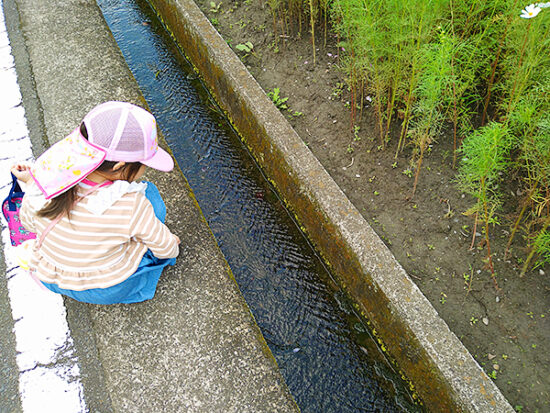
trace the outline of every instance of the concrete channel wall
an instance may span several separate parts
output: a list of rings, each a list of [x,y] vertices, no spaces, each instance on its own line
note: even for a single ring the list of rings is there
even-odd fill
[[[514,412],[510,405],[412,281],[391,253],[317,160],[243,65],[192,0],[149,0],[188,57],[267,175],[296,216],[300,224],[362,313],[372,324],[391,357],[410,380],[430,412]]]

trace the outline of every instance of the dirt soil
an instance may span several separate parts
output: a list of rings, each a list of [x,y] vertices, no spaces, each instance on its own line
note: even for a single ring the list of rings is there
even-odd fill
[[[394,255],[452,330],[491,377],[517,411],[550,413],[550,270],[548,266],[532,271],[520,278],[521,261],[526,255],[520,235],[512,250],[511,258],[503,259],[510,228],[509,222],[493,228],[491,244],[499,289],[497,290],[483,261],[487,254],[479,233],[471,250],[474,220],[462,214],[475,203],[471,198],[460,193],[455,184],[456,171],[452,167],[453,156],[452,135],[441,136],[423,163],[416,194],[411,198],[415,170],[411,165],[411,147],[407,148],[395,158],[397,138],[393,137],[385,149],[381,149],[372,112],[368,106],[369,98],[365,97],[366,108],[362,111],[357,138],[351,130],[349,96],[343,74],[338,68],[338,50],[334,36],[329,35],[325,47],[322,29],[316,34],[317,51],[314,65],[310,35],[307,27],[294,27],[283,37],[279,25],[275,36],[271,11],[265,2],[218,0],[214,8],[209,0],[195,0],[199,6],[245,64],[266,93],[280,87],[280,98],[287,97],[285,115],[297,132],[333,178],[390,249]],[[518,194],[514,179],[510,178],[506,191],[509,195],[506,205],[513,205]],[[253,54],[237,50],[236,45],[252,42]]]

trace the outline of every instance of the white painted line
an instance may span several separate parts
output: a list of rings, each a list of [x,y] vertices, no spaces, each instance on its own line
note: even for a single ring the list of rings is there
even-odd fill
[[[17,267],[14,255],[16,250],[11,245],[7,226],[2,216],[1,221],[1,233],[6,261],[6,272],[8,292],[13,319],[17,354],[16,359],[19,372],[19,389],[23,411],[27,413],[50,411],[61,413],[73,413],[86,411],[77,357],[75,353],[66,318],[66,311],[61,296],[41,289],[26,272]],[[0,88],[2,95],[0,102],[0,201],[6,197],[11,186],[11,177],[9,170],[14,162],[33,159],[31,147],[21,95],[14,66],[14,62],[6,29],[2,4],[0,0]]]

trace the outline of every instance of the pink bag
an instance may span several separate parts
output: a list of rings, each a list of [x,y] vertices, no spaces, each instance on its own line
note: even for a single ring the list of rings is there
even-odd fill
[[[17,246],[27,240],[36,238],[37,235],[25,229],[22,225],[19,218],[19,212],[24,194],[19,185],[15,176],[12,174],[12,186],[8,196],[2,203],[2,212],[8,224],[8,227],[10,231],[10,239],[13,246]]]

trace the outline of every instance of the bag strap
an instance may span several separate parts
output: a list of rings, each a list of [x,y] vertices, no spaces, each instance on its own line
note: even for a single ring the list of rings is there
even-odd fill
[[[24,193],[23,192],[19,184],[17,179],[13,173],[11,173],[12,179],[12,185],[8,196],[6,199],[8,206],[9,211],[16,211],[17,207],[13,199],[14,198],[18,197],[22,197]]]
[[[43,242],[46,236],[53,228],[63,217],[65,213],[61,213],[49,223],[42,233],[40,237],[35,245],[35,250],[40,249]],[[104,181],[106,182],[96,184],[90,188],[81,196],[77,198],[74,202],[73,206],[75,205],[87,196],[100,188],[110,185],[114,182],[110,181]]]

